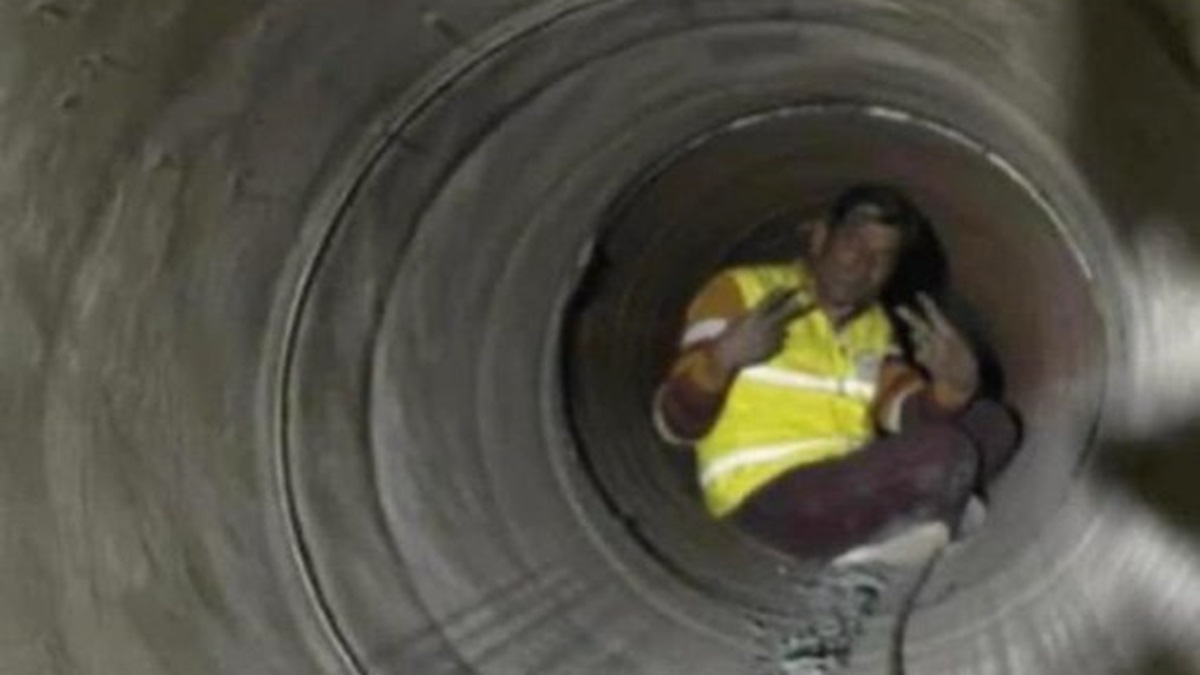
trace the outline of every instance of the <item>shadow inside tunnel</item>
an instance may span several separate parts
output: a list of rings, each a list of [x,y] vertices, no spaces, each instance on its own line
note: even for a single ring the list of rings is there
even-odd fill
[[[1200,166],[1200,34],[1195,23],[1200,3],[1165,0],[1077,0],[1073,4],[1080,29],[1080,94],[1068,144],[1074,159],[1115,224],[1114,242],[1128,256],[1150,229],[1169,223],[1180,226],[1180,245],[1200,253],[1200,195],[1195,179]],[[1105,489],[1128,495],[1194,545],[1200,543],[1200,490],[1195,489],[1200,470],[1200,404],[1191,421],[1134,438],[1107,438],[1092,462],[1091,475]],[[1196,675],[1197,669],[1177,650],[1151,631],[1144,657],[1128,671],[1129,675]],[[1121,289],[1124,301],[1137,305],[1158,304],[1167,314],[1181,317],[1197,311],[1196,307],[1166,307],[1154,289],[1134,286]],[[1124,358],[1143,356],[1159,360],[1167,350],[1136,343],[1127,349]],[[1147,391],[1110,391],[1115,405],[1147,405],[1131,398]],[[1168,332],[1151,337],[1159,347],[1183,336]],[[1174,626],[1194,637],[1195,627]],[[1171,368],[1162,368],[1162,377],[1172,377]],[[1146,331],[1144,327],[1133,327],[1125,334]]]
[[[1144,655],[1126,675],[1197,675],[1196,671],[1176,649],[1166,646],[1154,646]]]
[[[1109,443],[1094,464],[1094,476],[1109,488],[1122,491],[1136,498],[1180,532],[1200,543],[1200,492],[1197,488],[1197,479],[1200,473],[1200,418],[1185,427],[1155,437]]]
[[[1122,223],[1118,236],[1129,236],[1153,219],[1200,225],[1200,190],[1196,190],[1195,178],[1200,149],[1200,44],[1187,48],[1195,30],[1187,7],[1194,3],[1165,0],[1076,0],[1074,5],[1081,28],[1081,76],[1079,102],[1070,126],[1068,145],[1087,178],[1106,202],[1104,206]]]
[[[1080,20],[1082,68],[1081,94],[1069,141],[1070,151],[1117,224],[1116,242],[1127,254],[1148,229],[1163,223],[1182,224],[1180,244],[1200,253],[1200,195],[1195,179],[1200,163],[1200,47],[1193,43],[1195,3],[1154,0],[1078,0],[1073,4]],[[1153,437],[1107,444],[1096,463],[1098,477],[1116,488],[1127,489],[1164,518],[1200,540],[1200,491],[1195,490],[1194,477],[1200,474],[1200,404],[1192,422]],[[1126,288],[1129,302],[1145,304],[1167,302],[1143,288]],[[1166,311],[1188,313],[1197,311],[1195,307],[1167,307]],[[1114,392],[1118,405],[1130,392]],[[1171,340],[1170,334],[1153,336],[1158,340]],[[1148,345],[1132,346],[1145,351]]]

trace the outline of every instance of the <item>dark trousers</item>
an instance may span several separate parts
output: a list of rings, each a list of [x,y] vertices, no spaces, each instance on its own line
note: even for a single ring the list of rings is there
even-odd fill
[[[944,522],[954,531],[971,493],[982,488],[1007,462],[1017,447],[1018,427],[1012,413],[995,401],[979,400],[952,420],[920,423],[899,434],[878,438],[848,457],[795,469],[777,478],[751,496],[732,516],[741,527],[779,549],[805,558],[831,558],[854,547],[881,538],[906,525],[936,520]]]

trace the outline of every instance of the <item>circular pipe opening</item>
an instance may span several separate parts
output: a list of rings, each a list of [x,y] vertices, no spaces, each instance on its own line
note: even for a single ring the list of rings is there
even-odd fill
[[[892,183],[907,192],[928,216],[945,260],[952,312],[995,363],[1002,396],[1019,410],[1027,431],[1019,455],[993,487],[990,520],[942,583],[970,584],[1003,567],[1064,499],[1095,420],[1096,401],[1072,385],[1103,361],[1101,322],[1087,264],[1053,208],[1016,169],[958,131],[894,109],[832,103],[783,109],[738,120],[691,142],[633,184],[608,216],[588,274],[584,277],[571,310],[565,366],[568,402],[584,463],[609,506],[659,561],[711,592],[734,593],[770,606],[771,590],[763,575],[809,569],[708,518],[699,502],[690,453],[666,446],[654,434],[649,415],[652,392],[670,364],[686,303],[708,276],[725,266],[741,262],[793,260],[802,249],[796,226],[819,216],[837,191],[862,180]]]
[[[448,89],[435,103],[445,114],[424,114],[372,155],[326,239],[302,315],[287,449],[299,528],[311,552],[313,581],[347,642],[394,631],[383,593],[397,564],[406,571],[394,593],[443,631],[448,651],[500,671],[543,672],[527,649],[483,653],[459,619],[467,606],[534,616],[553,604],[553,644],[605,664],[597,670],[659,672],[675,670],[679,653],[715,672],[730,672],[755,650],[745,610],[804,620],[793,582],[807,571],[734,530],[712,522],[700,507],[686,467],[654,438],[649,421],[649,398],[668,360],[685,302],[710,273],[741,256],[778,255],[775,235],[823,208],[828,197],[849,182],[884,179],[911,191],[932,218],[950,258],[953,283],[983,318],[979,326],[1002,358],[1028,342],[1029,369],[1006,363],[1010,396],[1021,390],[1013,372],[1027,373],[1025,408],[1042,401],[1043,436],[1028,474],[1051,487],[1030,490],[1041,506],[1004,497],[990,528],[971,550],[976,566],[940,576],[967,583],[995,569],[1046,520],[1069,482],[1099,391],[1069,391],[1072,372],[1084,371],[1106,340],[1074,352],[1053,339],[1098,327],[1083,260],[1030,184],[1044,187],[1073,234],[1090,245],[1089,229],[1103,227],[1071,166],[1023,110],[1006,105],[977,80],[877,35],[864,50],[848,27],[770,22],[706,26],[610,50],[576,68],[521,57],[494,65],[523,91],[496,102],[495,78],[475,77]],[[1017,276],[1023,290],[1056,288],[1060,272],[1078,290],[1065,316],[1040,298],[998,328],[987,300]],[[965,251],[990,264],[988,249],[1013,253],[992,275],[959,275]],[[928,120],[953,119],[1027,171],[1030,182],[964,134]],[[922,614],[916,640],[951,622],[935,611]],[[972,592],[945,606],[952,613],[981,615]],[[734,49],[745,57],[726,68],[711,68],[713,51]],[[360,453],[333,464],[327,449],[337,442]],[[648,61],[660,64],[662,78],[628,78]],[[621,619],[596,634],[596,612]],[[889,107],[814,101],[861,101],[860,95]],[[1053,357],[1064,377],[1038,364]],[[351,532],[364,543],[344,547]],[[960,276],[978,280],[965,290]]]

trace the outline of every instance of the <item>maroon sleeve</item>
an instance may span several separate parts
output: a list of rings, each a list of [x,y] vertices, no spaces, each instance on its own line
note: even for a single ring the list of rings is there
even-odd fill
[[[724,330],[746,311],[738,285],[731,274],[723,273],[713,278],[690,303],[680,343],[680,351],[668,375],[655,396],[654,418],[658,432],[666,441],[681,445],[690,445],[707,434],[714,425],[720,413],[733,378],[717,364],[712,352],[712,346]]]
[[[682,364],[660,387],[655,401],[657,425],[660,433],[666,440],[679,444],[691,444],[705,436],[715,424],[723,406],[731,380],[716,373],[709,347],[703,346],[692,351],[681,359]]]

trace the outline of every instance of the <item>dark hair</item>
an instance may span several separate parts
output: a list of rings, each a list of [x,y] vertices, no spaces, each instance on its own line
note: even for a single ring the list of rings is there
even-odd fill
[[[898,189],[886,185],[865,183],[852,186],[839,194],[831,205],[829,222],[830,227],[835,229],[844,222],[851,213],[860,208],[870,206],[878,211],[877,221],[900,230],[907,247],[919,239],[924,226],[925,218],[919,209]]]

